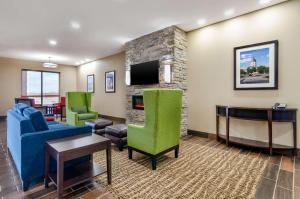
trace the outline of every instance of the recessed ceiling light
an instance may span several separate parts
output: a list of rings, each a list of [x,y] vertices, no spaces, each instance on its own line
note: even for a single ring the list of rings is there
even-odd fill
[[[53,39],[49,40],[49,45],[54,46],[58,45],[57,44],[57,41],[55,40],[51,40]]]
[[[91,60],[87,58],[86,57],[85,61],[88,62]]]
[[[229,9],[225,11],[224,14],[224,15],[228,17],[233,15],[235,11],[234,9]]]
[[[72,20],[71,25],[72,28],[77,30],[80,29],[81,26],[80,25],[78,22],[73,21]]]
[[[261,0],[258,2],[262,5],[263,5],[267,4],[271,2],[271,0]]]
[[[203,26],[205,25],[207,21],[205,20],[207,19],[201,19],[197,21],[198,25]]]

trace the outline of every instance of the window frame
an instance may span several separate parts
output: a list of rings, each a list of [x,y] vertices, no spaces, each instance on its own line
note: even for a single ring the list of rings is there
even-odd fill
[[[21,69],[21,97],[40,97],[41,99],[41,104],[37,104],[37,105],[44,106],[43,104],[43,100],[44,96],[47,97],[58,97],[60,99],[61,94],[60,96],[61,84],[61,77],[60,72],[56,71],[37,70],[33,69]],[[24,71],[40,72],[41,74],[41,95],[28,95],[26,96],[22,95],[23,87],[23,75],[22,75]],[[43,73],[53,73],[58,74],[59,78],[58,79],[59,83],[58,81],[59,88],[58,86],[58,95],[43,95]]]

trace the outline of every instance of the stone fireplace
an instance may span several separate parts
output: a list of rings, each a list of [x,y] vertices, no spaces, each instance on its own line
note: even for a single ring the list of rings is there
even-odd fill
[[[148,88],[178,88],[183,90],[183,101],[181,127],[181,135],[187,135],[187,101],[186,97],[187,85],[187,44],[186,33],[182,30],[175,26],[171,26],[162,30],[146,35],[126,43],[125,47],[126,51],[126,71],[129,71],[131,65],[157,60],[160,60],[159,77],[159,84],[151,85],[135,85],[127,86],[126,89],[127,106],[126,117],[128,123],[133,123],[144,124],[144,111],[140,104],[132,100],[138,100],[137,96],[143,96],[143,89]],[[169,83],[165,82],[164,73],[164,65],[163,60],[170,58],[172,58],[172,76],[172,81]]]

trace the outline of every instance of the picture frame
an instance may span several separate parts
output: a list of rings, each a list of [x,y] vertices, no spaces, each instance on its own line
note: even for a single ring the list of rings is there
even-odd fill
[[[278,48],[279,44],[278,40],[271,41],[243,46],[237,47],[234,48],[234,90],[274,90],[278,89]]]
[[[95,91],[95,85],[94,78],[94,74],[90,74],[92,75],[87,75],[87,92],[94,93]]]
[[[115,73],[117,72],[113,71],[107,71],[109,72],[105,72],[105,93],[114,93],[116,92],[115,83]]]

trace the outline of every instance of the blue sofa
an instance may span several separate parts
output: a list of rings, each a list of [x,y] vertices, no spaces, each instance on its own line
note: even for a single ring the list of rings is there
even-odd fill
[[[20,103],[15,105],[14,107],[7,112],[7,142],[8,148],[15,163],[18,172],[22,181],[23,191],[28,190],[29,186],[42,182],[44,178],[44,161],[45,145],[46,141],[56,139],[83,134],[90,134],[93,130],[87,126],[76,127],[56,122],[46,122],[46,121],[41,112],[36,109]],[[84,157],[79,159],[69,161],[65,165],[65,167],[80,162],[88,160],[89,157]],[[55,170],[55,161],[51,160],[52,170]]]

